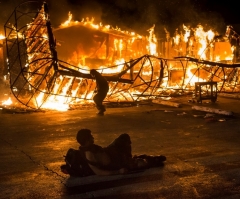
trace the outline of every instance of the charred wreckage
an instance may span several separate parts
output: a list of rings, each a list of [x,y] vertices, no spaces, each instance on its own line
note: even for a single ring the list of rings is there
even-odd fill
[[[72,22],[70,13],[69,20],[56,29],[52,28],[47,5],[46,3],[28,2],[19,5],[14,11],[4,26],[10,89],[17,100],[24,106],[35,109],[49,108],[58,103],[69,106],[91,102],[96,84],[94,79],[89,74],[90,69],[96,69],[106,77],[110,88],[105,102],[134,102],[144,100],[149,100],[169,96],[175,93],[192,94],[199,100],[204,96],[210,96],[211,100],[215,102],[217,93],[240,93],[239,76],[240,59],[239,50],[239,35],[228,25],[224,42],[217,36],[208,37],[200,25],[198,30],[204,38],[206,44],[201,43],[200,35],[193,35],[188,28],[184,26],[184,30],[188,33],[187,37],[177,31],[171,39],[166,29],[166,41],[160,42],[154,34],[154,26],[149,29],[149,37],[144,37],[131,32],[127,32],[101,25],[94,25],[93,20],[87,19],[80,22]],[[227,56],[224,48],[228,49]]]

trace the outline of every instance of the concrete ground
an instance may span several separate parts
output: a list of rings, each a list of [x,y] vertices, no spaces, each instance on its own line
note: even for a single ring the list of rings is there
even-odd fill
[[[181,103],[181,107],[176,107],[145,102],[137,106],[108,108],[105,116],[96,116],[96,108],[81,110],[72,110],[65,112],[50,111],[42,112],[18,111],[2,109],[0,115],[0,156],[1,160],[0,169],[0,198],[22,199],[61,198],[65,199],[82,198],[97,198],[116,199],[120,198],[143,199],[163,199],[188,199],[200,198],[235,199],[240,198],[240,129],[239,125],[240,111],[240,100],[220,97],[216,103],[206,101],[201,104],[189,102],[187,97],[175,99],[176,103]],[[122,133],[127,133],[131,136],[133,154],[165,155],[167,159],[164,167],[145,170],[145,171],[131,174],[110,176],[95,176],[79,178],[72,178],[60,172],[60,167],[64,162],[64,156],[69,148],[78,148],[75,138],[77,131],[82,128],[90,128],[97,144],[104,146],[108,145],[112,140]],[[191,109],[193,106],[206,107],[218,110],[231,111],[233,115],[227,115]]]

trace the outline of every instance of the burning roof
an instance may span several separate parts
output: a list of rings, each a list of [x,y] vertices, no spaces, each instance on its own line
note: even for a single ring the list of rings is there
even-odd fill
[[[92,98],[95,87],[95,81],[89,74],[89,70],[93,68],[97,69],[108,79],[110,89],[105,101],[112,102],[128,101],[132,102],[144,99],[153,99],[171,94],[180,90],[186,93],[194,93],[194,82],[211,81],[218,81],[218,92],[239,92],[238,72],[239,64],[226,59],[227,56],[232,55],[231,50],[227,52],[216,54],[217,50],[222,45],[228,49],[232,49],[229,42],[217,42],[212,31],[204,32],[200,25],[191,36],[189,28],[185,27],[185,35],[189,33],[187,37],[177,31],[172,40],[167,33],[166,41],[160,42],[154,34],[154,26],[148,30],[150,36],[144,37],[131,32],[125,32],[118,29],[113,29],[108,26],[94,25],[93,20],[86,19],[80,22],[73,22],[69,12],[69,19],[57,29],[52,29],[48,11],[47,4],[41,5],[37,4],[35,10],[22,9],[22,5],[16,8],[5,25],[7,53],[10,76],[10,87],[15,98],[25,106],[36,109],[43,108],[62,108],[66,109],[77,104],[92,103]],[[218,56],[222,56],[223,62],[217,62]],[[32,1],[24,4],[32,4]],[[230,38],[230,33],[226,36]]]

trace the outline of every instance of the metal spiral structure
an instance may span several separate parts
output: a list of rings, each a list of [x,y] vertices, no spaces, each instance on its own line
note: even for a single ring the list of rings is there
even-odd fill
[[[5,30],[8,64],[10,76],[10,87],[15,98],[24,105],[31,108],[38,109],[42,107],[45,102],[51,99],[56,100],[60,98],[67,104],[84,103],[92,99],[93,92],[96,86],[95,81],[89,74],[88,70],[72,65],[63,60],[59,60],[56,49],[56,42],[52,31],[47,4],[32,1],[26,3],[20,4],[14,11],[4,26]],[[174,59],[165,59],[150,55],[144,55],[136,59],[131,60],[120,65],[121,70],[113,74],[106,73],[110,69],[119,68],[119,65],[106,67],[99,70],[102,74],[108,80],[110,88],[109,92],[105,100],[111,102],[128,101],[132,102],[144,99],[151,99],[163,96],[168,96],[175,91],[190,92],[194,92],[193,77],[195,82],[201,81],[203,74],[205,81],[214,81],[218,82],[218,92],[240,92],[239,77],[239,70],[240,64],[227,64],[195,59],[190,57],[178,57]],[[175,81],[172,79],[174,71],[181,71],[181,78]],[[191,75],[186,73],[191,69]]]

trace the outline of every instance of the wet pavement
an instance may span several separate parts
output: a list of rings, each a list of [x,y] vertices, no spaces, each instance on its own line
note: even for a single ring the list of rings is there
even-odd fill
[[[172,101],[182,104],[178,108],[171,106],[146,102],[140,103],[136,106],[121,106],[114,108],[108,107],[105,116],[96,116],[95,107],[83,110],[72,110],[65,112],[50,111],[42,112],[16,112],[2,109],[0,115],[0,156],[1,160],[0,171],[0,198],[61,198],[65,199],[80,198],[123,198],[140,199],[164,198],[168,199],[179,198],[208,198],[231,199],[240,198],[240,146],[239,142],[240,130],[239,124],[240,112],[240,99],[219,97],[216,103],[205,101],[201,104],[194,103],[185,96]],[[97,144],[104,146],[108,145],[112,140],[122,133],[127,133],[131,136],[133,154],[165,155],[168,159],[163,167],[151,169],[132,174],[109,176],[94,176],[79,178],[72,178],[60,172],[60,167],[64,162],[64,155],[69,148],[78,148],[75,138],[77,131],[82,128],[90,128]],[[193,110],[192,106],[207,107],[216,110],[222,110],[232,112],[232,116],[203,111]]]

